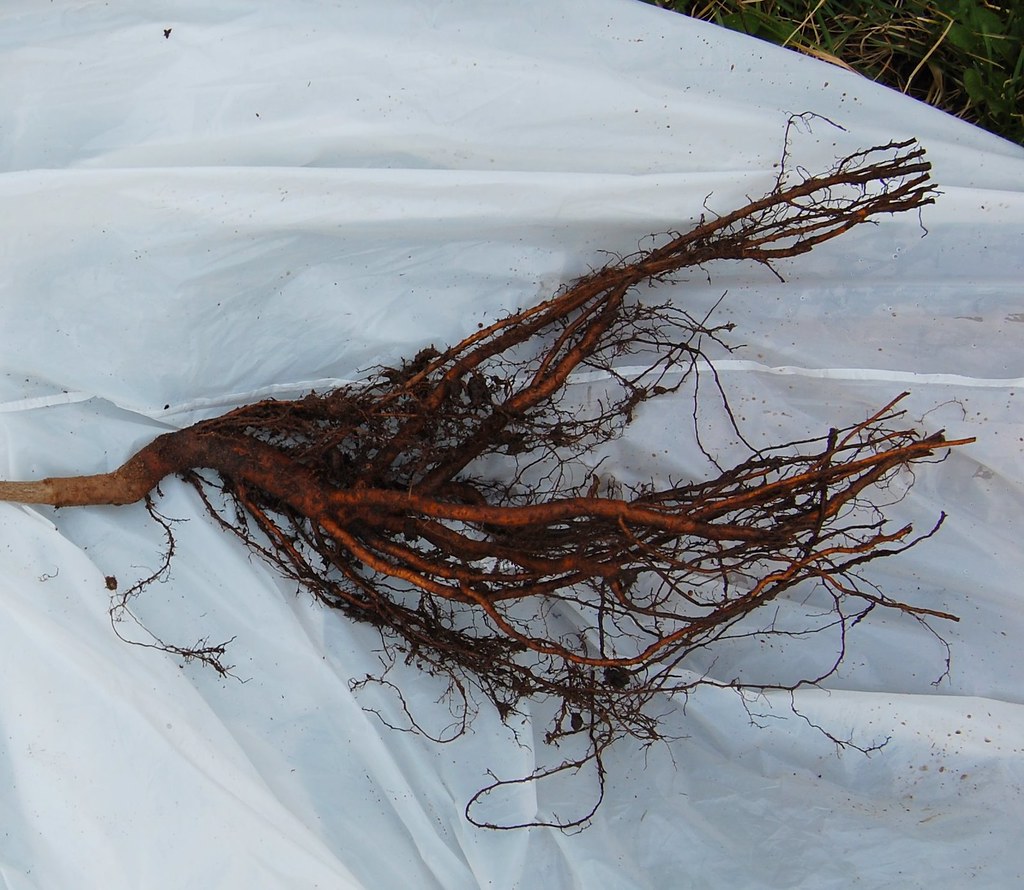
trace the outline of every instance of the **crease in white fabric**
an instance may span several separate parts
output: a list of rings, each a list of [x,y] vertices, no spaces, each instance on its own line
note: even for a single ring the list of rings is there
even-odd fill
[[[948,373],[930,373],[871,368],[815,368],[796,366],[771,366],[748,360],[727,359],[701,363],[703,367],[720,373],[741,372],[833,380],[868,381],[914,385],[938,385],[971,388],[1000,388],[1011,389],[1024,386],[1024,377],[987,378]],[[259,399],[282,395],[293,397],[315,391],[323,392],[358,383],[356,379],[331,377],[293,383],[270,385],[251,390],[193,399],[158,410],[146,409],[109,399],[105,399],[123,410],[153,418],[245,404]],[[69,391],[0,402],[0,414],[26,411],[82,402],[103,397],[89,392]],[[584,383],[610,379],[608,371],[594,370],[574,373],[569,378],[569,383]],[[636,379],[652,372],[647,366],[623,366],[615,368],[617,374]],[[678,369],[665,372],[671,375],[684,374],[687,370]]]
[[[1024,377],[1006,378],[986,378],[947,373],[930,373],[870,368],[815,368],[796,366],[771,366],[748,360],[728,360],[703,361],[700,366],[720,372],[742,372],[836,380],[867,381],[921,385],[949,385],[970,388],[1014,388],[1024,386]],[[596,370],[570,375],[570,382],[582,383],[605,379],[611,375],[605,371]],[[636,378],[652,372],[645,366],[625,366],[615,368],[617,374]],[[688,369],[669,371],[669,375],[687,373]]]
[[[63,391],[58,393],[12,400],[0,403],[0,413],[11,413],[39,409],[59,405],[83,402],[95,397],[92,393],[81,391]]]

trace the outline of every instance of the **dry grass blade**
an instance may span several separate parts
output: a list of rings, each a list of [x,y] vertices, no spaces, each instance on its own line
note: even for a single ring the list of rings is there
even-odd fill
[[[835,64],[921,100],[1018,143],[1024,145],[1024,8],[1008,0],[901,0],[897,3],[880,0],[848,0],[842,3],[813,0],[645,0],[650,3],[719,24]]]

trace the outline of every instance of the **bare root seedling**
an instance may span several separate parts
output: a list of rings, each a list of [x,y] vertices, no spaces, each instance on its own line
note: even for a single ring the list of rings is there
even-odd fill
[[[712,479],[616,492],[581,470],[581,458],[621,432],[642,402],[677,390],[709,364],[703,349],[730,331],[668,303],[648,306],[634,297],[638,285],[670,280],[684,270],[728,259],[766,264],[797,256],[879,215],[915,211],[935,199],[922,149],[912,141],[891,143],[848,156],[820,176],[783,168],[770,194],[580,278],[551,298],[495,321],[448,348],[426,347],[399,366],[381,370],[363,383],[290,401],[262,401],[159,437],[111,474],[0,484],[0,498],[53,505],[124,504],[147,497],[163,477],[178,473],[195,487],[210,513],[249,547],[328,607],[378,628],[390,652],[447,681],[466,709],[481,694],[508,720],[526,698],[554,704],[545,740],[585,739],[585,752],[523,779],[495,780],[470,800],[466,816],[480,826],[516,827],[475,815],[478,803],[500,787],[590,767],[596,771],[599,803],[606,779],[602,753],[624,735],[646,743],[661,737],[657,696],[685,696],[701,684],[731,685],[688,669],[688,658],[736,637],[774,633],[773,625],[746,620],[800,584],[825,591],[841,641],[837,657],[815,674],[779,684],[734,681],[743,690],[791,689],[829,677],[843,655],[846,631],[880,606],[920,619],[956,619],[940,609],[890,598],[861,578],[866,563],[901,552],[938,528],[916,537],[909,526],[891,527],[874,497],[895,474],[965,443],[907,426],[898,397],[864,420],[812,440],[756,450]],[[609,387],[597,410],[582,411],[565,399],[566,383],[579,371],[603,371]],[[557,819],[535,818],[521,824],[584,825],[594,810]],[[222,649],[205,645],[190,654],[218,665]]]

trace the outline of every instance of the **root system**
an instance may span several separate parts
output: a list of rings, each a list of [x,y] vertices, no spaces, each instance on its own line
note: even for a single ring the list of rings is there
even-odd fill
[[[836,623],[845,629],[878,606],[923,618],[954,619],[938,608],[891,599],[860,580],[865,563],[900,552],[917,541],[909,526],[891,527],[873,497],[897,473],[964,443],[908,428],[896,400],[851,427],[824,431],[820,439],[757,450],[713,478],[660,488],[649,485],[619,492],[586,471],[583,457],[622,431],[644,401],[674,391],[708,366],[703,349],[729,332],[672,304],[648,305],[635,298],[638,285],[670,280],[683,270],[729,259],[767,264],[800,254],[878,216],[917,210],[935,199],[922,149],[903,141],[853,154],[818,176],[783,170],[771,193],[725,215],[702,219],[692,230],[590,273],[551,298],[482,327],[453,347],[425,348],[398,367],[382,369],[365,383],[290,401],[263,401],[159,437],[112,474],[0,484],[0,499],[57,505],[124,504],[147,497],[165,475],[180,474],[197,489],[210,512],[249,547],[328,606],[379,629],[389,646],[414,664],[449,679],[452,692],[466,700],[482,693],[506,719],[529,697],[556,705],[546,739],[554,744],[570,736],[586,740],[586,751],[530,778],[594,763],[603,792],[602,752],[622,735],[646,741],[660,737],[655,696],[687,693],[710,677],[687,670],[689,656],[751,631],[748,617],[798,585],[814,585],[828,596]],[[608,387],[597,407],[585,411],[564,397],[566,385],[581,371],[601,372]],[[471,821],[492,827],[512,827],[473,813],[483,797],[511,781],[497,779],[466,808]],[[836,668],[838,658],[783,688],[820,681]],[[563,827],[584,824],[594,810],[554,821]],[[197,654],[216,662],[214,646]],[[744,680],[743,688],[773,686]]]

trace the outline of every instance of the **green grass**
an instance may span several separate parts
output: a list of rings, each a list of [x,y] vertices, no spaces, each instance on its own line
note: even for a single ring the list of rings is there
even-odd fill
[[[1024,144],[1024,3],[1017,0],[812,0],[644,0],[659,7],[671,9],[776,43],[849,69],[926,102],[1020,144]]]

